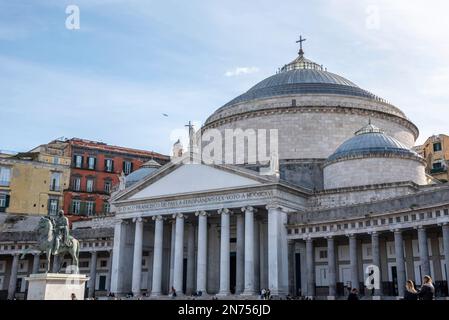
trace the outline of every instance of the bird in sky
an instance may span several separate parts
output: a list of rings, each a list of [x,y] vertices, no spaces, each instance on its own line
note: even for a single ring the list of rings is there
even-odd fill
[[[162,113],[163,116],[168,117],[168,114],[164,113]]]

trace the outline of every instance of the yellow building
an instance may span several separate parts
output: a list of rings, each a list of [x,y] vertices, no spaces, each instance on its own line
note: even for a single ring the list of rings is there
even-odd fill
[[[417,152],[426,160],[427,164],[426,168],[426,172],[435,178],[443,182],[449,181],[449,135],[440,134],[429,137],[423,145],[417,146],[413,149]]]
[[[21,153],[14,155],[4,155],[0,156],[0,212],[16,214],[41,215],[53,214],[63,207],[63,190],[68,187],[70,174],[70,164],[71,158],[66,153],[65,148],[52,150],[43,145],[27,153]]]

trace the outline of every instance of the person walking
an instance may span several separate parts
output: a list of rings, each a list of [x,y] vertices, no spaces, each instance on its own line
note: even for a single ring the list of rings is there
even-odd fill
[[[354,301],[359,300],[358,291],[356,288],[352,288],[351,292],[349,293],[348,298],[347,300],[350,301]]]
[[[422,300],[432,300],[434,299],[435,289],[433,285],[431,276],[427,275],[425,275],[423,279],[423,284],[418,294],[419,299]]]
[[[406,289],[404,295],[404,300],[418,300],[418,293],[416,289],[412,280],[407,280],[406,283]]]
[[[176,290],[172,285],[171,290],[171,294],[172,298],[175,298],[177,295]]]

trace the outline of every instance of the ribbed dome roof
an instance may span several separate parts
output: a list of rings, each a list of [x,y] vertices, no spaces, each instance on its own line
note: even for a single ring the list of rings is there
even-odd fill
[[[223,106],[224,107],[237,103],[262,98],[268,98],[274,96],[293,94],[335,94],[362,97],[383,101],[382,99],[369,92],[358,87],[357,85],[341,76],[327,71],[320,65],[300,55],[300,56],[280,69],[278,73],[260,82],[251,88],[245,93],[232,100]]]
[[[126,176],[125,185],[126,189],[127,188],[140,181],[158,169],[158,168],[162,166],[154,160],[150,160],[145,163],[137,170],[133,172]]]
[[[403,144],[394,138],[385,134],[378,128],[371,124],[369,124],[355,133],[355,136],[344,142],[327,160],[329,161],[333,161],[348,157],[366,156],[374,154],[393,154],[403,156],[420,157],[417,153],[409,149]]]

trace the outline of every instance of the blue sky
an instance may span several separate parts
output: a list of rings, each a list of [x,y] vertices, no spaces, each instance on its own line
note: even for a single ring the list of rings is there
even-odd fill
[[[449,23],[446,17],[449,7],[445,1],[366,0],[270,1],[210,1],[65,0],[0,0],[0,150],[24,151],[59,137],[79,137],[120,145],[169,153],[173,141],[190,119],[200,125],[216,109],[261,80],[275,73],[276,69],[295,58],[298,48],[295,42],[300,34],[307,38],[304,48],[308,58],[326,66],[329,71],[342,75],[362,87],[388,100],[403,110],[420,129],[420,142],[429,135],[449,132]],[[77,5],[80,9],[80,30],[68,30],[65,26],[67,5]]]

